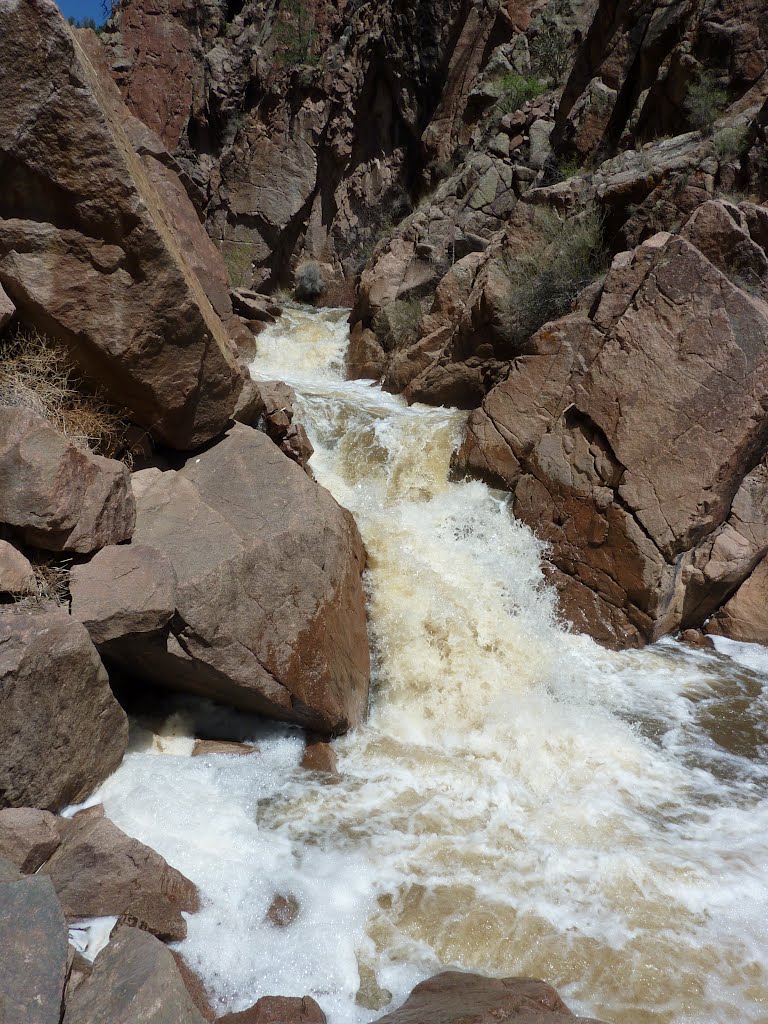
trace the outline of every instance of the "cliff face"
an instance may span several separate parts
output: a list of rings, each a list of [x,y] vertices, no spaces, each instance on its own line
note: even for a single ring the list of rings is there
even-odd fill
[[[471,142],[477,119],[494,95],[476,87],[492,56],[497,64],[492,81],[531,66],[526,34],[534,39],[553,24],[552,5],[459,0],[392,0],[382,3],[252,0],[201,4],[128,0],[104,37],[110,47],[114,73],[130,109],[159,133],[199,187],[212,237],[221,244],[236,284],[254,284],[265,289],[290,282],[296,262],[305,256],[332,265],[325,275],[352,280],[373,249],[437,182],[451,173]],[[585,31],[593,2],[573,2],[560,17],[565,48]]]
[[[508,0],[317,4],[306,0],[197,5],[126,0],[108,36],[115,75],[132,110],[158,130],[197,187],[210,232],[225,253],[234,282],[266,291],[290,282],[302,260],[318,260],[328,302],[345,299],[352,308],[348,375],[376,378],[409,400],[473,409],[454,468],[512,491],[516,514],[550,542],[551,572],[568,619],[607,643],[635,645],[716,615],[712,626],[757,639],[760,627],[735,621],[764,585],[758,567],[768,551],[768,510],[762,484],[768,429],[763,381],[768,350],[768,235],[763,202],[768,194],[768,27],[760,0]]]

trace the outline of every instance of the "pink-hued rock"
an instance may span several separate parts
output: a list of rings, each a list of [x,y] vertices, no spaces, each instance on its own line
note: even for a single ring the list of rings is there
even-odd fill
[[[111,81],[105,82],[51,0],[29,0],[0,7],[0,86],[7,99],[0,112],[0,157],[3,165],[4,199],[0,201],[0,283],[16,305],[19,317],[67,347],[82,374],[93,381],[157,439],[181,449],[200,445],[224,429],[241,383],[231,343],[184,251],[184,240],[123,127],[125,110]]]
[[[469,1020],[476,1024],[489,1024],[501,1020],[522,1024],[600,1024],[594,1020],[574,1016],[553,988],[542,981],[528,978],[490,978],[476,974],[449,971],[438,975],[416,986],[404,1004],[398,1009],[380,1018],[375,1024],[457,1024]]]
[[[167,625],[176,608],[176,577],[171,563],[161,552],[140,544],[103,547],[90,562],[73,567],[70,574],[71,614],[86,626],[93,642],[98,647],[132,635],[160,631]]]
[[[52,551],[70,551],[86,554],[130,538],[135,520],[135,505],[130,485],[130,475],[124,463],[85,452],[77,448],[38,414],[20,407],[0,406],[0,522],[8,525],[27,543]]]
[[[67,918],[74,919],[102,916],[140,914],[141,905],[147,901],[155,904],[159,913],[162,907],[175,911],[180,920],[180,911],[194,912],[198,909],[199,899],[196,886],[177,870],[169,866],[162,856],[124,833],[107,818],[74,820],[64,834],[62,842],[41,870],[51,878]]]
[[[28,594],[34,589],[35,581],[32,567],[28,559],[12,545],[6,541],[0,539],[0,592],[18,595]]]
[[[0,607],[0,807],[35,807],[54,811],[85,799],[119,764],[127,746],[128,719],[110,690],[106,672],[84,627],[62,609],[45,610],[8,606]]]

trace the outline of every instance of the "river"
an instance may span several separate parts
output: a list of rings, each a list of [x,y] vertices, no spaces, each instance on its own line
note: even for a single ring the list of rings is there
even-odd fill
[[[668,640],[640,652],[611,653],[558,624],[552,593],[543,584],[540,546],[528,529],[513,520],[505,496],[477,482],[448,482],[449,460],[466,414],[407,404],[366,381],[345,382],[346,312],[291,309],[260,336],[254,377],[287,380],[300,394],[301,415],[316,449],[311,465],[318,479],[354,514],[370,555],[367,579],[373,663],[371,706],[367,725],[335,743],[342,780],[333,786],[298,768],[303,742],[294,731],[180,697],[163,723],[134,723],[131,752],[96,796],[119,827],[152,846],[199,885],[206,900],[179,948],[216,994],[222,1011],[243,1009],[263,994],[314,995],[333,1024],[361,1024],[398,1005],[416,982],[448,965],[500,975],[536,975],[554,984],[574,1010],[617,1024],[752,1024],[768,1021],[768,650],[719,640],[717,652],[695,651]],[[223,734],[257,741],[260,756],[189,758],[195,721],[202,717]],[[293,925],[276,930],[264,916],[277,893],[296,898],[301,909]]]

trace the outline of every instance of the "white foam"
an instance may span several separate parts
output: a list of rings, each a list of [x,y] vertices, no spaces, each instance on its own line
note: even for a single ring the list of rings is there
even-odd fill
[[[314,472],[357,519],[369,553],[368,589],[375,665],[373,705],[368,725],[336,743],[343,782],[329,787],[299,770],[300,739],[288,730],[263,726],[252,737],[261,756],[188,758],[189,736],[211,712],[182,708],[171,729],[152,728],[101,792],[110,818],[155,848],[198,883],[207,899],[180,948],[219,996],[221,1010],[243,1008],[263,994],[314,994],[334,1024],[359,1024],[383,1013],[387,990],[398,1004],[417,980],[445,966],[544,977],[564,990],[575,1008],[623,1024],[765,1024],[768,1002],[765,942],[768,896],[763,874],[768,852],[765,755],[767,652],[735,650],[717,641],[719,653],[694,651],[669,641],[644,651],[613,654],[557,623],[553,596],[542,583],[539,543],[511,515],[506,498],[478,483],[448,484],[448,461],[464,416],[456,411],[414,406],[365,383],[342,380],[346,322],[342,313],[311,314],[294,309],[260,336],[255,375],[288,380],[300,390],[302,415],[315,446]],[[277,893],[296,897],[302,909],[294,925],[278,931],[264,917]],[[369,1008],[354,1002],[362,982]]]

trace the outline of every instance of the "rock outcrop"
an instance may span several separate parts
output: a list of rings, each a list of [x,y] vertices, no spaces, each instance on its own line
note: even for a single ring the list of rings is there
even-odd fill
[[[351,516],[280,451],[266,435],[237,423],[219,444],[192,458],[178,471],[147,470],[133,475],[138,511],[132,546],[106,551],[73,573],[73,614],[82,617],[105,659],[134,677],[195,692],[246,709],[306,726],[327,735],[360,723],[366,711],[369,661],[361,575],[364,564],[363,546]],[[143,601],[148,593],[163,596],[148,609]]]
[[[436,976],[416,986],[404,1004],[398,1009],[380,1018],[376,1024],[455,1024],[470,1019],[478,1024],[489,1024],[500,1019],[513,1021],[518,1024],[600,1024],[593,1020],[576,1016],[570,1011],[554,989],[541,981],[528,978],[490,978],[476,974],[449,971]]]
[[[92,553],[107,544],[116,544],[131,538],[135,519],[135,505],[130,485],[130,474],[123,463],[82,451],[69,441],[46,420],[29,409],[0,405],[0,522],[10,527],[24,542],[49,551],[69,551],[84,554]]]
[[[194,912],[198,909],[199,901],[196,886],[149,847],[126,835],[107,818],[74,820],[66,831],[60,844],[40,871],[50,877],[68,919],[108,916],[133,915],[148,924],[145,930],[152,931],[152,918],[161,919],[173,911],[183,938],[186,933],[180,911]],[[153,906],[151,914],[147,915],[148,904]]]
[[[0,1021],[10,1024],[60,1024],[63,992],[68,968],[68,939],[65,919],[49,879],[38,876],[4,881],[0,875],[0,1010]]]
[[[62,609],[0,607],[0,807],[25,806],[54,810],[82,800],[119,765],[127,745],[127,717],[110,690],[107,674],[85,628]]]
[[[712,204],[716,209],[694,215],[680,237],[656,235],[633,252],[618,254],[604,283],[587,309],[544,326],[531,341],[532,352],[513,361],[508,378],[492,390],[470,418],[456,466],[514,491],[514,511],[549,544],[555,582],[567,617],[599,639],[618,645],[634,645],[688,625],[699,625],[754,567],[767,550],[764,469],[757,467],[768,444],[766,369],[768,362],[768,307],[761,298],[738,287],[739,271],[723,250],[720,270],[691,242],[704,215],[719,224],[721,214],[740,237],[739,257],[761,265],[765,254],[748,232],[748,203],[741,211],[726,204]]]
[[[96,958],[91,975],[77,987],[67,1003],[63,1024],[152,1024],[204,1024],[204,1020],[195,1006],[182,980],[172,954],[157,938],[137,928],[121,927],[105,949]]]
[[[181,218],[164,206],[150,174],[129,140],[116,91],[103,79],[51,0],[29,0],[1,7],[0,20],[0,84],[6,100],[0,120],[0,171],[4,184],[0,201],[0,283],[13,301],[21,321],[38,327],[68,349],[81,372],[162,442],[184,449],[202,444],[223,430],[234,406],[241,381],[229,338],[184,252],[183,236],[173,226]]]

